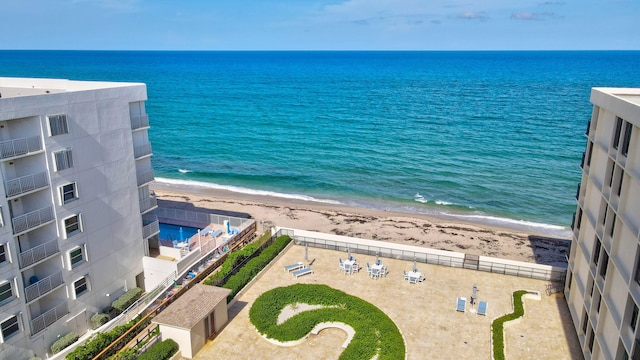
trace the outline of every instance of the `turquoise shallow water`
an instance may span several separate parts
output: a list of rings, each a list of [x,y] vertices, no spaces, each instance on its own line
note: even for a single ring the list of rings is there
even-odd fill
[[[565,234],[575,207],[575,188],[580,179],[579,163],[585,143],[584,131],[591,115],[590,90],[593,86],[640,87],[640,52],[184,52],[0,51],[0,76],[56,77],[78,79],[146,82],[148,89],[147,111],[150,117],[154,168],[161,181],[193,183],[245,192],[346,204],[370,208],[437,214],[446,213],[476,221],[527,227],[555,234]]]

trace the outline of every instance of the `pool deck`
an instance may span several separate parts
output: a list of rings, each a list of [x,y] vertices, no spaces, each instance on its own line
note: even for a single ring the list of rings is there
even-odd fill
[[[296,278],[284,270],[285,265],[304,260],[304,246],[293,245],[287,250],[248,287],[229,310],[230,323],[193,358],[198,360],[215,359],[337,359],[343,350],[341,346],[348,336],[344,331],[332,328],[320,331],[318,335],[311,335],[301,344],[290,347],[277,346],[260,337],[248,318],[249,309],[259,295],[273,288],[297,283],[324,284],[364,299],[384,311],[396,324],[405,338],[408,359],[491,359],[491,320],[512,311],[512,292],[522,289],[541,292],[540,300],[525,299],[525,316],[521,322],[506,327],[506,358],[511,359],[583,359],[566,303],[561,294],[549,296],[545,295],[546,281],[420,263],[416,266],[427,279],[422,283],[410,284],[403,279],[402,270],[411,270],[414,262],[381,258],[389,270],[388,276],[375,281],[367,275],[365,262],[374,263],[376,257],[354,254],[362,269],[357,274],[345,275],[339,271],[338,258],[345,258],[347,253],[315,248],[308,249],[313,274]],[[459,295],[470,299],[474,283],[478,288],[478,301],[488,301],[487,316],[477,315],[467,300],[467,312],[456,312],[456,299]]]

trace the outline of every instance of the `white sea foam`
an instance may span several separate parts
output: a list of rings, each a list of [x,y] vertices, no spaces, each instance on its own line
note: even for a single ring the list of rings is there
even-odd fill
[[[435,203],[438,205],[455,205],[454,203],[445,201],[437,200],[435,200]]]
[[[519,220],[485,215],[476,215],[454,214],[446,214],[449,216],[465,219],[475,222],[482,222],[496,225],[509,226],[524,229],[533,229],[540,232],[565,237],[570,237],[572,232],[565,227],[561,226],[535,222],[523,220]]]
[[[181,180],[162,178],[154,178],[157,182],[174,185],[181,185],[195,187],[206,188],[229,191],[239,193],[263,196],[277,197],[282,198],[299,200],[313,202],[335,204],[339,205],[343,203],[335,200],[325,199],[320,199],[305,195],[295,194],[290,194],[268,191],[251,189],[242,187],[227,185],[222,185],[213,183],[188,180]]]
[[[192,172],[191,170],[183,169],[179,169],[177,170],[181,173],[188,173]]]

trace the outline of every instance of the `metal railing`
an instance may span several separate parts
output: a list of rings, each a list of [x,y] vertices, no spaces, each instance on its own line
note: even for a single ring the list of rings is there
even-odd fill
[[[291,229],[280,229],[275,236],[288,235],[294,238],[295,244],[346,252],[390,258],[400,260],[413,261],[430,264],[469,269],[536,279],[554,281],[564,281],[566,274],[566,269],[522,262],[512,261],[502,261],[498,259],[482,257],[471,266],[465,265],[465,259],[464,254],[450,252],[452,255],[447,255],[440,251],[436,253],[432,252],[428,249],[412,251],[386,247],[383,242],[378,246],[372,246],[355,242],[340,241],[295,235],[295,231]]]
[[[21,268],[23,268],[45,259],[55,254],[59,253],[58,241],[59,240],[56,239],[34,247],[30,249],[20,253],[20,264]]]
[[[43,208],[12,218],[12,222],[14,235],[27,231],[40,225],[51,221],[54,219],[52,206],[48,206]]]
[[[153,170],[150,170],[142,172],[136,174],[137,180],[137,186],[141,186],[150,182],[154,180],[154,172]]]
[[[143,199],[139,201],[140,208],[140,212],[143,213],[155,207],[157,207],[157,198],[154,196],[150,196],[150,197]]]
[[[68,305],[66,301],[36,317],[31,320],[31,335],[34,335],[45,329],[47,327],[63,317],[69,313]]]
[[[47,187],[49,185],[47,176],[46,172],[41,172],[39,173],[33,174],[9,180],[4,182],[5,192],[7,198],[11,197],[31,191],[38,189]]]
[[[149,127],[149,122],[148,115],[140,115],[142,116],[131,117],[131,129],[134,130],[146,127]]]
[[[236,227],[241,231],[246,227],[250,225],[251,222],[256,222],[253,219],[236,217],[198,212],[172,208],[161,207],[156,210],[155,213],[158,217],[169,220],[174,220],[171,222],[182,222],[195,223],[204,225],[213,224],[223,225],[225,220],[229,220],[230,226]]]
[[[147,143],[142,145],[136,146],[134,146],[134,158],[139,158],[148,155],[152,154],[152,152],[151,143]]]
[[[27,302],[30,302],[48,293],[57,287],[63,284],[62,272],[59,271],[51,275],[50,275],[43,279],[38,281],[31,285],[25,287],[25,297]]]
[[[19,156],[24,155],[42,150],[42,144],[39,136],[34,136],[4,141],[0,142],[0,159],[6,159]]]
[[[151,222],[144,225],[143,226],[143,238],[145,239],[150,237],[160,232],[159,226],[159,222],[156,218],[156,220]]]

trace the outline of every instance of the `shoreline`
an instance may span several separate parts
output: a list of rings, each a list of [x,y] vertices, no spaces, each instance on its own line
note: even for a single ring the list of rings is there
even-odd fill
[[[175,201],[189,203],[196,207],[248,214],[258,222],[259,230],[264,222],[279,226],[391,242],[401,243],[450,251],[565,267],[570,242],[568,238],[550,236],[542,232],[518,230],[506,227],[478,223],[457,218],[352,207],[341,204],[323,203],[263,195],[241,193],[220,189],[182,184],[173,184],[155,181],[150,186],[155,192],[159,201]]]

